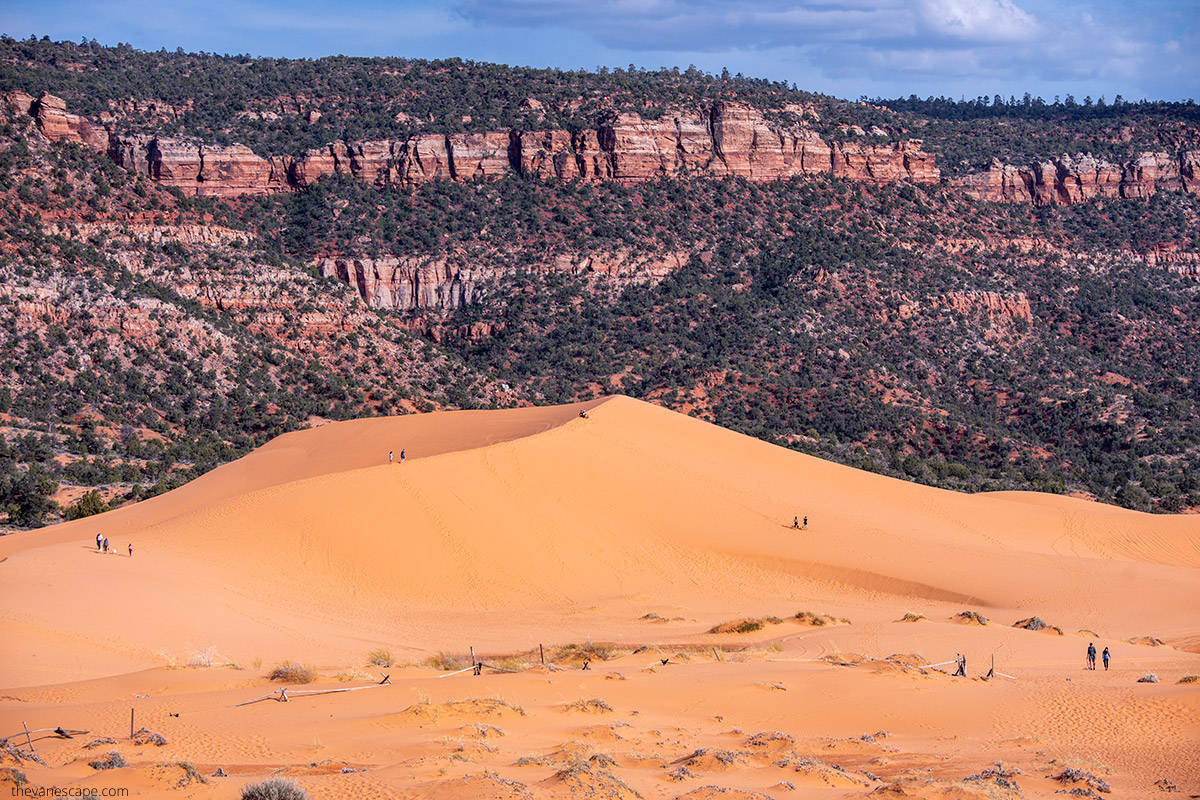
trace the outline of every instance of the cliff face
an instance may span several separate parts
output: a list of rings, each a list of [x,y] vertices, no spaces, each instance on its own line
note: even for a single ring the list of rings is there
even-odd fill
[[[1166,152],[1149,152],[1121,166],[1086,155],[1073,158],[1067,155],[1027,166],[1006,165],[994,159],[987,172],[952,180],[951,184],[972,198],[996,202],[1027,202],[1036,205],[1069,204],[1097,198],[1147,198],[1163,188],[1183,189],[1189,192],[1198,191],[1197,166],[1200,161],[1200,151],[1184,150],[1173,156]]]
[[[418,135],[409,139],[335,143],[295,156],[260,157],[242,145],[218,147],[179,138],[125,135],[66,113],[63,100],[45,93],[36,101],[27,95],[7,97],[10,107],[32,116],[48,139],[77,141],[108,154],[116,163],[192,195],[231,196],[299,190],[327,175],[348,174],[373,183],[415,186],[433,180],[465,181],[494,178],[513,173],[529,177],[613,181],[628,185],[687,171],[741,176],[753,181],[774,181],[796,176],[828,174],[864,182],[889,183],[904,180],[931,184],[941,178],[933,156],[922,151],[919,139],[887,144],[828,143],[803,125],[786,126],[766,120],[759,111],[745,104],[718,102],[652,120],[633,114],[616,114],[590,128],[573,133],[561,130],[520,131]]]
[[[485,280],[498,277],[494,270],[456,265],[445,260],[386,257],[377,259],[361,258],[331,258],[318,261],[317,268],[322,277],[335,278],[355,289],[369,307],[381,309],[408,310],[448,310],[471,304],[478,299]],[[559,254],[540,266],[542,272],[558,272],[584,277],[605,276],[620,284],[656,282],[683,265],[687,259],[687,253],[673,253],[653,259],[637,258],[622,252],[576,257]]]
[[[437,180],[484,180],[514,173],[530,178],[618,182],[630,186],[662,176],[690,173],[739,176],[759,183],[801,176],[828,175],[866,183],[937,183],[941,178],[934,155],[924,152],[919,139],[879,144],[827,141],[802,123],[787,125],[767,120],[757,109],[742,103],[711,102],[651,120],[632,113],[615,114],[581,131],[548,130],[418,135],[408,139],[334,143],[296,155],[260,157],[243,145],[213,146],[179,138],[127,135],[68,113],[64,100],[44,92],[37,98],[15,91],[3,97],[11,112],[30,116],[47,139],[75,141],[108,154],[119,165],[191,195],[229,197],[301,190],[328,175],[350,175],[378,185],[393,184],[410,187]],[[972,198],[996,202],[1024,202],[1040,205],[1077,203],[1095,198],[1147,198],[1163,187],[1195,192],[1200,188],[1200,150],[1147,152],[1121,166],[1090,156],[1064,156],[1022,166],[993,161],[987,172],[949,180],[950,185]]]

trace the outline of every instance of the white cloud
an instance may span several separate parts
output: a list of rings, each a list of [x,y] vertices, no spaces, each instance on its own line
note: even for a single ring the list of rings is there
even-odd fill
[[[957,39],[981,41],[1015,41],[1026,40],[1037,35],[1040,27],[1034,18],[1009,0],[918,0],[917,7],[922,20],[937,34]]]

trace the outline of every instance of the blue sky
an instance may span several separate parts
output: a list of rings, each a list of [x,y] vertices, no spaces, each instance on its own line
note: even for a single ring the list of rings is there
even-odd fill
[[[361,56],[452,57],[517,65],[564,68],[689,66],[794,82],[798,87],[845,98],[909,96],[1039,95],[1049,101],[1058,96],[1183,100],[1200,97],[1200,0],[756,0],[446,0],[439,2],[365,0],[349,5],[308,0],[108,0],[50,0],[19,4],[5,0],[0,11],[0,31],[16,38],[47,35],[56,40],[95,39],[109,46],[123,41],[145,50],[169,49],[304,58],[341,54]]]

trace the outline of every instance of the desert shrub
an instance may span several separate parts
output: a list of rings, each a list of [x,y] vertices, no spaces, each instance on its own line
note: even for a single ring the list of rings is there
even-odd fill
[[[106,758],[88,762],[93,769],[100,770],[104,770],[129,767],[130,766],[120,752],[114,749],[108,752]]]
[[[300,684],[310,683],[316,679],[316,672],[310,667],[289,661],[275,667],[268,676],[269,680]]]
[[[548,656],[548,660],[555,664],[568,663],[575,664],[592,661],[604,661],[613,656],[613,649],[607,645],[587,642],[581,645],[572,643],[557,648]]]
[[[25,773],[20,769],[13,767],[2,767],[0,770],[0,782],[7,782],[11,783],[16,787],[20,787],[29,782]]]
[[[1183,684],[1189,684],[1196,683],[1200,682],[1200,675],[1188,675],[1179,679],[1178,683]]]
[[[436,655],[431,656],[425,660],[426,666],[445,671],[455,671],[471,666],[458,656],[447,653],[443,651],[439,651]]]
[[[1074,783],[1083,783],[1091,789],[1105,793],[1111,792],[1111,787],[1107,782],[1092,773],[1082,770],[1066,767],[1059,774],[1049,776],[1052,780],[1056,780],[1063,784]]]
[[[167,740],[162,735],[143,727],[134,734],[132,740],[135,745],[142,746],[150,745],[163,746],[167,744]]]
[[[27,750],[20,747],[11,741],[5,741],[0,747],[0,761],[6,760],[10,760],[19,765],[27,761],[41,765],[46,766],[45,761],[37,753],[32,750]]]
[[[212,667],[216,653],[215,647],[210,646],[200,651],[193,653],[188,660],[188,666],[193,667]]]
[[[737,633],[741,634],[753,632],[763,629],[768,624],[778,624],[783,621],[777,617],[767,617],[765,618],[753,618],[734,621],[720,624],[710,629],[707,633],[716,633],[720,634],[729,633]]]
[[[827,614],[823,615],[808,611],[798,611],[793,617],[804,624],[815,626],[823,626],[837,623],[850,624],[850,620],[846,618],[840,618]]]
[[[389,667],[393,665],[393,657],[389,650],[381,648],[372,651],[368,654],[367,661],[367,666],[376,666]]]
[[[1137,682],[1146,683],[1158,683],[1159,679],[1157,675],[1153,673],[1150,673],[1138,679],[1137,678]]]
[[[310,796],[307,791],[297,784],[285,778],[273,777],[257,783],[248,784],[242,788],[241,800],[309,800]]]
[[[86,749],[93,749],[106,745],[116,744],[116,740],[110,737],[102,737],[89,741],[85,746]]]
[[[975,611],[964,611],[957,614],[952,618],[953,620],[969,624],[988,625],[988,619],[983,615]]]
[[[165,766],[175,766],[182,770],[183,774],[179,780],[175,785],[175,788],[182,788],[190,784],[194,781],[203,784],[207,784],[208,780],[199,771],[195,764],[190,761],[181,761]]]
[[[922,614],[911,612],[906,612],[902,618],[898,621],[905,622],[914,622],[926,619],[926,617]]]

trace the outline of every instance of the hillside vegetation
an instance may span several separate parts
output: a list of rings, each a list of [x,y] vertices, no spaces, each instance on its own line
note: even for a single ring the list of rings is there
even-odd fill
[[[1070,205],[997,204],[966,198],[951,182],[872,184],[819,175],[756,184],[740,178],[679,174],[631,185],[522,177],[384,186],[337,174],[299,191],[222,199],[185,196],[74,142],[47,140],[28,117],[10,111],[0,130],[0,364],[0,500],[11,526],[28,527],[162,492],[281,433],[319,420],[426,410],[565,402],[619,390],[781,444],[871,470],[963,490],[1022,489],[1078,493],[1152,512],[1200,507],[1200,231],[1196,194],[1168,187],[1143,200],[1106,198]],[[110,129],[249,145],[261,154],[298,152],[334,141],[537,125],[571,130],[624,110],[652,120],[665,109],[719,99],[747,103],[767,115],[801,107],[824,138],[923,139],[946,176],[986,169],[992,158],[1022,163],[1069,153],[1129,160],[1146,148],[1185,148],[1197,142],[1197,108],[1190,104],[908,100],[849,103],[765,81],[689,70],[564,72],[449,61],[332,58],[303,62],[2,38],[0,42],[0,92],[52,93],[69,101],[71,111]],[[402,259],[420,279],[453,281],[464,302],[389,308],[349,278],[323,277],[322,263],[334,259]]]

